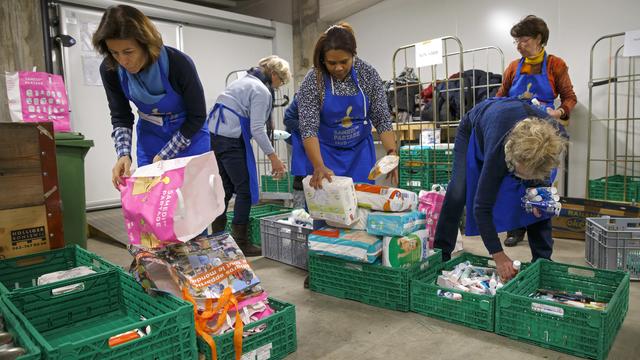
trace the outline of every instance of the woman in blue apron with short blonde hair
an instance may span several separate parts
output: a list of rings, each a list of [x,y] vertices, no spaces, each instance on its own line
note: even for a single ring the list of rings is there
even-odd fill
[[[313,175],[309,185],[320,189],[323,178],[330,181],[333,175],[352,177],[355,182],[370,182],[367,175],[377,160],[372,135],[372,126],[376,127],[385,150],[389,154],[396,152],[396,144],[389,111],[380,76],[374,68],[356,56],[356,42],[353,30],[348,24],[342,23],[331,27],[322,34],[316,44],[313,57],[314,67],[306,75],[297,94],[300,137],[292,136],[292,174],[299,176]],[[392,175],[391,181],[397,185],[397,170]]]
[[[151,20],[134,7],[118,4],[106,10],[92,39],[93,45],[105,58],[100,67],[100,72],[110,108],[113,128],[112,136],[114,140],[118,159],[112,171],[112,181],[117,190],[122,182],[121,176],[130,176],[132,138],[134,118],[130,101],[137,106],[139,118],[136,126],[137,144],[137,163],[139,167],[156,161],[202,154],[210,150],[210,140],[206,120],[206,108],[203,89],[193,62],[187,55],[176,49],[163,45],[161,37]]]
[[[257,67],[250,68],[246,75],[232,82],[217,99],[209,114],[212,148],[215,152],[225,191],[225,212],[212,223],[213,233],[224,231],[227,220],[226,208],[231,197],[235,194],[234,216],[232,222],[232,236],[246,256],[256,256],[261,254],[261,249],[250,243],[248,236],[248,225],[251,205],[258,203],[259,193],[256,162],[250,140],[254,138],[261,150],[271,161],[272,174],[276,177],[284,176],[285,166],[276,153],[267,135],[265,124],[270,118],[273,105],[273,91],[288,82],[291,78],[288,62],[273,55],[260,60]]]
[[[551,233],[551,220],[549,215],[527,213],[521,204],[527,187],[540,186],[550,186],[566,146],[566,139],[562,136],[557,123],[544,112],[519,99],[507,98],[491,98],[478,104],[462,118],[455,138],[453,171],[436,228],[434,247],[442,249],[443,260],[449,260],[455,247],[460,219],[465,205],[467,210],[465,233],[470,236],[480,235],[488,251],[496,262],[497,269],[502,279],[509,279],[515,275],[511,260],[503,250],[497,233],[522,227],[527,229],[533,262],[540,258],[551,259],[553,244]]]

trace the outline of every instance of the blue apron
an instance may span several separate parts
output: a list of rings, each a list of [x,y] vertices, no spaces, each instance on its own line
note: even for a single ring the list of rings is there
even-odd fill
[[[304,176],[308,175],[307,170],[307,160],[306,153],[304,148],[302,139],[300,133],[296,131],[292,131],[290,139],[291,139],[292,150],[291,161],[291,174],[295,176]]]
[[[541,72],[540,74],[521,74],[521,70],[525,60],[524,56],[520,61],[512,84],[509,90],[509,97],[515,97],[522,100],[526,100],[530,103],[535,98],[546,108],[554,109],[554,105],[555,95],[548,76],[547,68],[548,56],[545,51]]]
[[[257,167],[251,143],[250,119],[241,115],[234,110],[220,103],[216,103],[210,113],[207,120],[211,120],[217,113],[217,120],[213,134],[217,135],[220,122],[226,123],[225,115],[223,110],[229,111],[238,117],[240,123],[243,142],[244,142],[246,164],[249,176],[249,182],[252,205],[257,204],[259,200],[259,190],[257,174]]]
[[[152,163],[154,158],[179,130],[186,120],[185,106],[181,95],[174,91],[163,69],[162,63],[159,67],[164,89],[166,93],[161,100],[153,104],[146,104],[130,96],[128,82],[128,77],[123,73],[124,69],[120,69],[121,86],[127,99],[133,102],[139,110],[139,119],[136,126],[137,136],[137,159],[138,167]],[[190,145],[175,156],[184,157],[202,154],[211,150],[210,136],[208,129],[208,121],[205,121],[201,129],[192,136]]]
[[[513,174],[509,174],[503,178],[499,189],[495,204],[493,208],[493,221],[497,232],[502,232],[524,227],[552,217],[546,213],[541,217],[536,217],[532,214],[527,213],[522,207],[522,198],[525,194],[527,187],[523,180],[517,179]],[[466,179],[467,183],[466,192],[466,207],[467,211],[465,231],[465,235],[470,236],[480,235],[473,212],[475,201],[476,192],[484,159],[483,151],[476,139],[475,127],[471,132],[466,158]],[[555,178],[557,170],[553,169],[551,176],[552,181]]]
[[[338,96],[333,94],[333,79],[329,76],[324,76],[325,89],[323,105],[320,114],[320,124],[318,132],[318,137],[321,154],[324,164],[338,176],[347,176],[352,178],[354,182],[373,183],[368,179],[368,175],[376,160],[375,151],[372,134],[372,125],[367,112],[369,105],[369,101],[359,85],[355,69],[352,67],[351,76],[358,90],[358,94],[351,96]],[[314,170],[312,165],[305,154],[301,137],[292,137],[293,154],[304,155],[305,168],[301,168],[302,159],[292,157],[292,173],[299,176],[313,174]]]

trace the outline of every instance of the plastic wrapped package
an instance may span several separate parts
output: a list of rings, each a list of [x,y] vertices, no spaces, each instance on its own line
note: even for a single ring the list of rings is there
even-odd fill
[[[311,233],[308,238],[309,246],[309,250],[317,254],[336,257],[348,260],[366,263],[373,263],[380,257],[382,250],[382,238],[369,234],[365,231],[346,229],[325,228]]]
[[[424,213],[417,211],[411,211],[407,212],[398,213],[376,212],[372,212],[369,216],[367,222],[367,230],[371,235],[394,236],[403,236],[418,230],[425,229],[426,221],[426,216]]]
[[[355,183],[355,188],[358,206],[376,211],[397,212],[401,212],[416,209],[418,202],[418,196],[413,192],[406,190],[386,186]]]
[[[314,220],[323,220],[330,221],[344,225],[351,225],[357,220],[356,211],[358,206],[353,181],[350,177],[333,176],[331,184],[324,178],[322,182],[322,189],[315,189],[309,185],[312,176],[307,176],[303,181],[303,186],[308,209],[311,216]]]
[[[383,253],[382,262],[384,266],[398,268],[408,267],[427,258],[429,253],[429,249],[427,243],[427,235],[425,230],[420,230],[404,236],[395,236],[393,237],[387,236],[383,238]]]

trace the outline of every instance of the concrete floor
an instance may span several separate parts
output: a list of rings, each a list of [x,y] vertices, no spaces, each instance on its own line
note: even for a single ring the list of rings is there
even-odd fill
[[[401,359],[506,359],[576,359],[575,357],[509,339],[495,334],[468,328],[409,312],[405,313],[381,309],[352,301],[340,299],[312,292],[302,287],[306,272],[269,259],[259,257],[252,258],[251,264],[271,296],[296,305],[298,350],[287,358],[293,360],[328,359],[378,359],[382,360]],[[629,311],[609,354],[609,359],[640,359],[640,282],[631,282]],[[91,238],[88,243],[88,249],[122,266],[128,266],[132,259],[123,245],[117,242]],[[554,261],[584,265],[584,242],[573,240],[557,240],[554,249]],[[464,243],[465,251],[481,255],[487,253],[479,238],[466,238]],[[529,248],[525,243],[513,248],[508,248],[507,252],[512,258],[527,261],[530,257]]]

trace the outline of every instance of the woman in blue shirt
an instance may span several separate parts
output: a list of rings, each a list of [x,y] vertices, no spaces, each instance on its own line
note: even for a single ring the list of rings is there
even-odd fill
[[[284,174],[285,166],[278,157],[268,138],[265,125],[270,118],[273,105],[273,91],[291,80],[289,64],[277,56],[273,55],[260,60],[257,67],[250,68],[245,76],[231,83],[218,97],[214,106],[209,114],[212,148],[215,152],[225,191],[225,212],[215,220],[212,226],[214,233],[224,230],[227,221],[226,208],[231,197],[236,194],[232,224],[232,235],[246,256],[260,255],[261,249],[250,244],[248,237],[248,224],[251,205],[258,203],[259,195],[257,169],[250,140],[254,138],[259,147],[271,162],[272,174],[277,178]]]
[[[201,154],[210,151],[210,140],[206,122],[206,108],[203,89],[193,62],[187,55],[176,49],[163,45],[161,35],[148,17],[134,7],[118,4],[106,10],[92,39],[94,48],[105,57],[100,67],[100,72],[108,100],[113,128],[112,136],[116,146],[117,161],[112,171],[112,181],[117,190],[122,183],[121,176],[130,176],[131,148],[134,118],[130,102],[137,106],[139,118],[137,125],[137,162],[139,167],[156,161]]]

